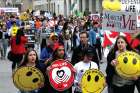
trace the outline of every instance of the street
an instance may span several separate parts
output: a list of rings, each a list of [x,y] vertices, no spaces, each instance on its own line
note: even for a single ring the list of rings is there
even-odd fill
[[[18,89],[13,85],[12,78],[11,64],[13,63],[7,60],[0,60],[0,93],[18,93]],[[106,63],[106,59],[104,58],[102,62],[103,62],[105,63],[101,64],[101,71],[105,74]],[[107,89],[106,87],[102,93],[107,93]],[[135,93],[138,93],[136,89]]]

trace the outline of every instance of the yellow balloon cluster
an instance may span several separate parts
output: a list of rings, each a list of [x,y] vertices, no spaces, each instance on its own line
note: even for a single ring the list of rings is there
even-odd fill
[[[118,0],[112,0],[114,1],[108,0],[103,0],[102,5],[102,7],[106,10],[119,11],[121,10],[121,2]]]
[[[124,52],[119,55],[118,55],[117,59],[118,63],[116,67],[116,70],[119,75],[125,78],[131,79],[131,78],[136,76],[140,76],[140,58],[139,54],[136,53],[131,51],[128,51]]]

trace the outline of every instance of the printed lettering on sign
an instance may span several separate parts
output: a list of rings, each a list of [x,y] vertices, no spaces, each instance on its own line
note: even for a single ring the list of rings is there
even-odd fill
[[[63,91],[71,87],[74,81],[74,74],[73,69],[74,69],[72,65],[71,66],[70,62],[67,62],[67,60],[60,59],[55,61],[51,64],[50,69],[48,72],[49,78],[50,84],[51,82],[52,87],[58,91]]]
[[[103,14],[103,29],[106,30],[114,30],[120,32],[126,32],[133,33],[136,29],[137,25],[136,21],[137,23],[136,18],[136,14],[131,12],[121,12],[123,11],[119,12],[121,11],[116,12],[108,11],[104,11]]]
[[[140,19],[138,17],[140,14],[140,0],[121,0],[121,4],[122,2],[121,6],[121,10],[124,11],[131,12],[135,12],[137,16],[136,15],[137,19],[137,27],[140,27]]]

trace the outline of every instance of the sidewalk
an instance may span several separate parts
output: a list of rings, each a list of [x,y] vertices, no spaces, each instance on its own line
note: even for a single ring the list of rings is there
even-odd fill
[[[7,60],[0,60],[0,93],[17,93],[18,89],[14,87],[12,80],[12,75],[11,66],[12,62],[10,62]]]

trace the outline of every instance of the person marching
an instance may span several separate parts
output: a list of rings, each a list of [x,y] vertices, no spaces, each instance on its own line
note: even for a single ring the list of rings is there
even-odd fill
[[[93,51],[95,55],[93,56],[92,60],[98,64],[99,67],[99,61],[97,55],[97,53],[95,47],[94,47],[89,44],[88,45],[89,34],[85,31],[84,31],[79,33],[80,41],[80,45],[73,50],[72,58],[71,61],[73,65],[74,65],[80,61],[83,60],[83,53],[86,49],[91,48]]]
[[[27,38],[28,37],[24,36],[24,33],[22,29],[18,29],[17,32],[16,36],[11,37],[10,42],[11,48],[12,58],[11,62],[12,60],[12,71],[14,71],[16,67],[16,64],[18,66],[22,60],[23,58],[23,56],[25,53],[26,52],[25,45],[27,42]]]
[[[95,55],[92,48],[89,48],[85,50],[84,53],[84,59],[81,61],[75,64],[74,67],[76,71],[74,72],[76,72],[75,74],[76,76],[75,77],[74,86],[75,84],[75,89],[74,93],[82,93],[80,86],[80,82],[83,75],[86,70],[93,69],[98,69],[98,64],[97,66],[96,62],[92,61],[92,57]]]
[[[116,57],[121,53],[127,51],[133,51],[133,50],[128,42],[124,36],[118,36],[118,38],[116,40],[114,47],[113,46],[109,53],[107,57],[107,62],[106,75],[107,73],[106,81],[108,85],[108,93],[134,93],[134,80],[138,78],[136,77],[132,77],[132,80],[126,79],[125,79],[116,73],[115,68],[118,62],[117,63]]]
[[[49,67],[52,63],[53,62],[56,60],[61,59],[66,59],[65,51],[64,50],[64,46],[61,44],[54,46],[53,49],[54,53],[53,51],[52,57],[45,62],[47,70],[49,71]],[[41,92],[44,93],[71,93],[71,88],[68,89],[64,91],[61,91],[61,92],[54,89],[51,85],[49,81],[48,75],[46,81],[47,79],[47,82],[45,90],[47,92]]]
[[[20,62],[22,63],[18,66],[20,67],[25,66],[29,66],[38,68],[43,74],[45,77],[45,65],[39,62],[38,55],[37,57],[37,52],[31,48],[26,52],[26,53],[24,57],[23,62]],[[45,85],[40,85],[40,89],[35,90],[31,91],[26,91],[20,90],[20,93],[42,93],[38,91],[42,89],[41,88]]]

